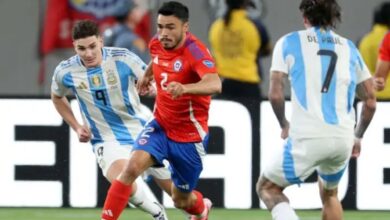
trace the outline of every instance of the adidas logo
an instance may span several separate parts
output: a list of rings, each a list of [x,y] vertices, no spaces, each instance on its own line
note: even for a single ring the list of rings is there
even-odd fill
[[[113,217],[113,215],[112,210],[108,209],[109,210],[103,210],[103,214],[108,216]]]

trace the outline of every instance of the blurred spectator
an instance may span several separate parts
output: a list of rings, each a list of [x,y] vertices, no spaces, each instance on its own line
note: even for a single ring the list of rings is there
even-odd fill
[[[377,7],[374,12],[373,25],[371,31],[365,35],[362,39],[359,44],[359,49],[363,58],[372,74],[375,72],[378,57],[378,53],[380,45],[384,37],[389,30],[390,18],[390,2],[384,2]],[[378,99],[390,99],[390,81],[386,82],[385,90],[376,93]]]
[[[261,94],[259,85],[260,81],[259,57],[269,55],[271,48],[267,31],[263,24],[258,20],[251,19],[247,14],[247,8],[256,6],[249,0],[225,0],[227,9],[223,17],[216,20],[212,25],[209,34],[209,39],[213,53],[216,59],[219,74],[224,78],[223,83],[222,98],[230,99],[234,99],[238,101],[245,99],[249,101],[255,101],[258,103],[261,98]]]
[[[128,0],[126,5],[127,9],[124,14],[116,15],[117,24],[112,27],[105,30],[103,36],[104,34],[104,42],[105,46],[110,46],[117,47],[126,48],[139,56],[144,62],[148,63],[150,60],[147,49],[147,42],[136,33],[135,29],[141,20],[143,16],[143,9],[139,8],[132,0]]]

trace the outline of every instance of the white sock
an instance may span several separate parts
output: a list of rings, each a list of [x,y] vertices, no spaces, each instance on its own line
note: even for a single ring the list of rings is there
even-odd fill
[[[131,197],[129,200],[129,204],[131,204],[138,208],[142,209],[141,210],[151,214],[153,216],[157,215],[163,210],[162,205],[161,205],[158,203],[149,199],[146,195],[143,189],[140,184],[137,185],[137,189],[135,192]]]
[[[295,212],[289,204],[290,203],[284,202],[280,202],[282,203],[278,203],[276,206],[275,205],[271,211],[272,216],[273,220],[299,220],[299,219]]]

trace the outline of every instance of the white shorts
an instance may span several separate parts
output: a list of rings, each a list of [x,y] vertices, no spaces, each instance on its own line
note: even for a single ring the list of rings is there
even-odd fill
[[[348,164],[352,151],[354,140],[353,136],[348,138],[322,138],[300,139],[295,139],[287,138],[283,147],[284,148],[278,148],[278,151],[270,164],[264,168],[263,175],[269,180],[282,187],[286,187],[293,184],[301,183],[307,178],[316,170],[326,189],[332,189],[336,188]]]
[[[113,142],[106,142],[102,143],[94,144],[94,152],[98,163],[101,169],[104,176],[107,177],[107,173],[112,163],[118,160],[123,159],[128,160],[133,147],[132,145],[121,145],[117,143]],[[144,172],[146,176],[150,175],[158,179],[171,179],[171,173],[167,167],[155,168],[151,167]]]

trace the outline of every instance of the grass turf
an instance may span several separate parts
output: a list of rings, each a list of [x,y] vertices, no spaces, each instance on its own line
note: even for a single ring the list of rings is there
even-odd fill
[[[100,209],[82,209],[60,208],[0,208],[0,220],[71,220],[75,219],[80,220],[99,220]],[[257,209],[249,210],[238,210],[216,209],[218,208],[212,210],[209,219],[212,220],[270,220],[271,218],[270,214],[266,211]],[[383,220],[390,220],[390,211],[345,211],[344,216],[344,220],[364,220],[368,219]],[[136,209],[127,209],[121,216],[120,220],[151,220],[150,216]],[[301,218],[301,220],[320,220],[321,218],[320,211],[298,211],[298,214]],[[184,220],[185,218],[183,214],[179,211],[174,209],[169,209],[167,211],[170,220]]]

